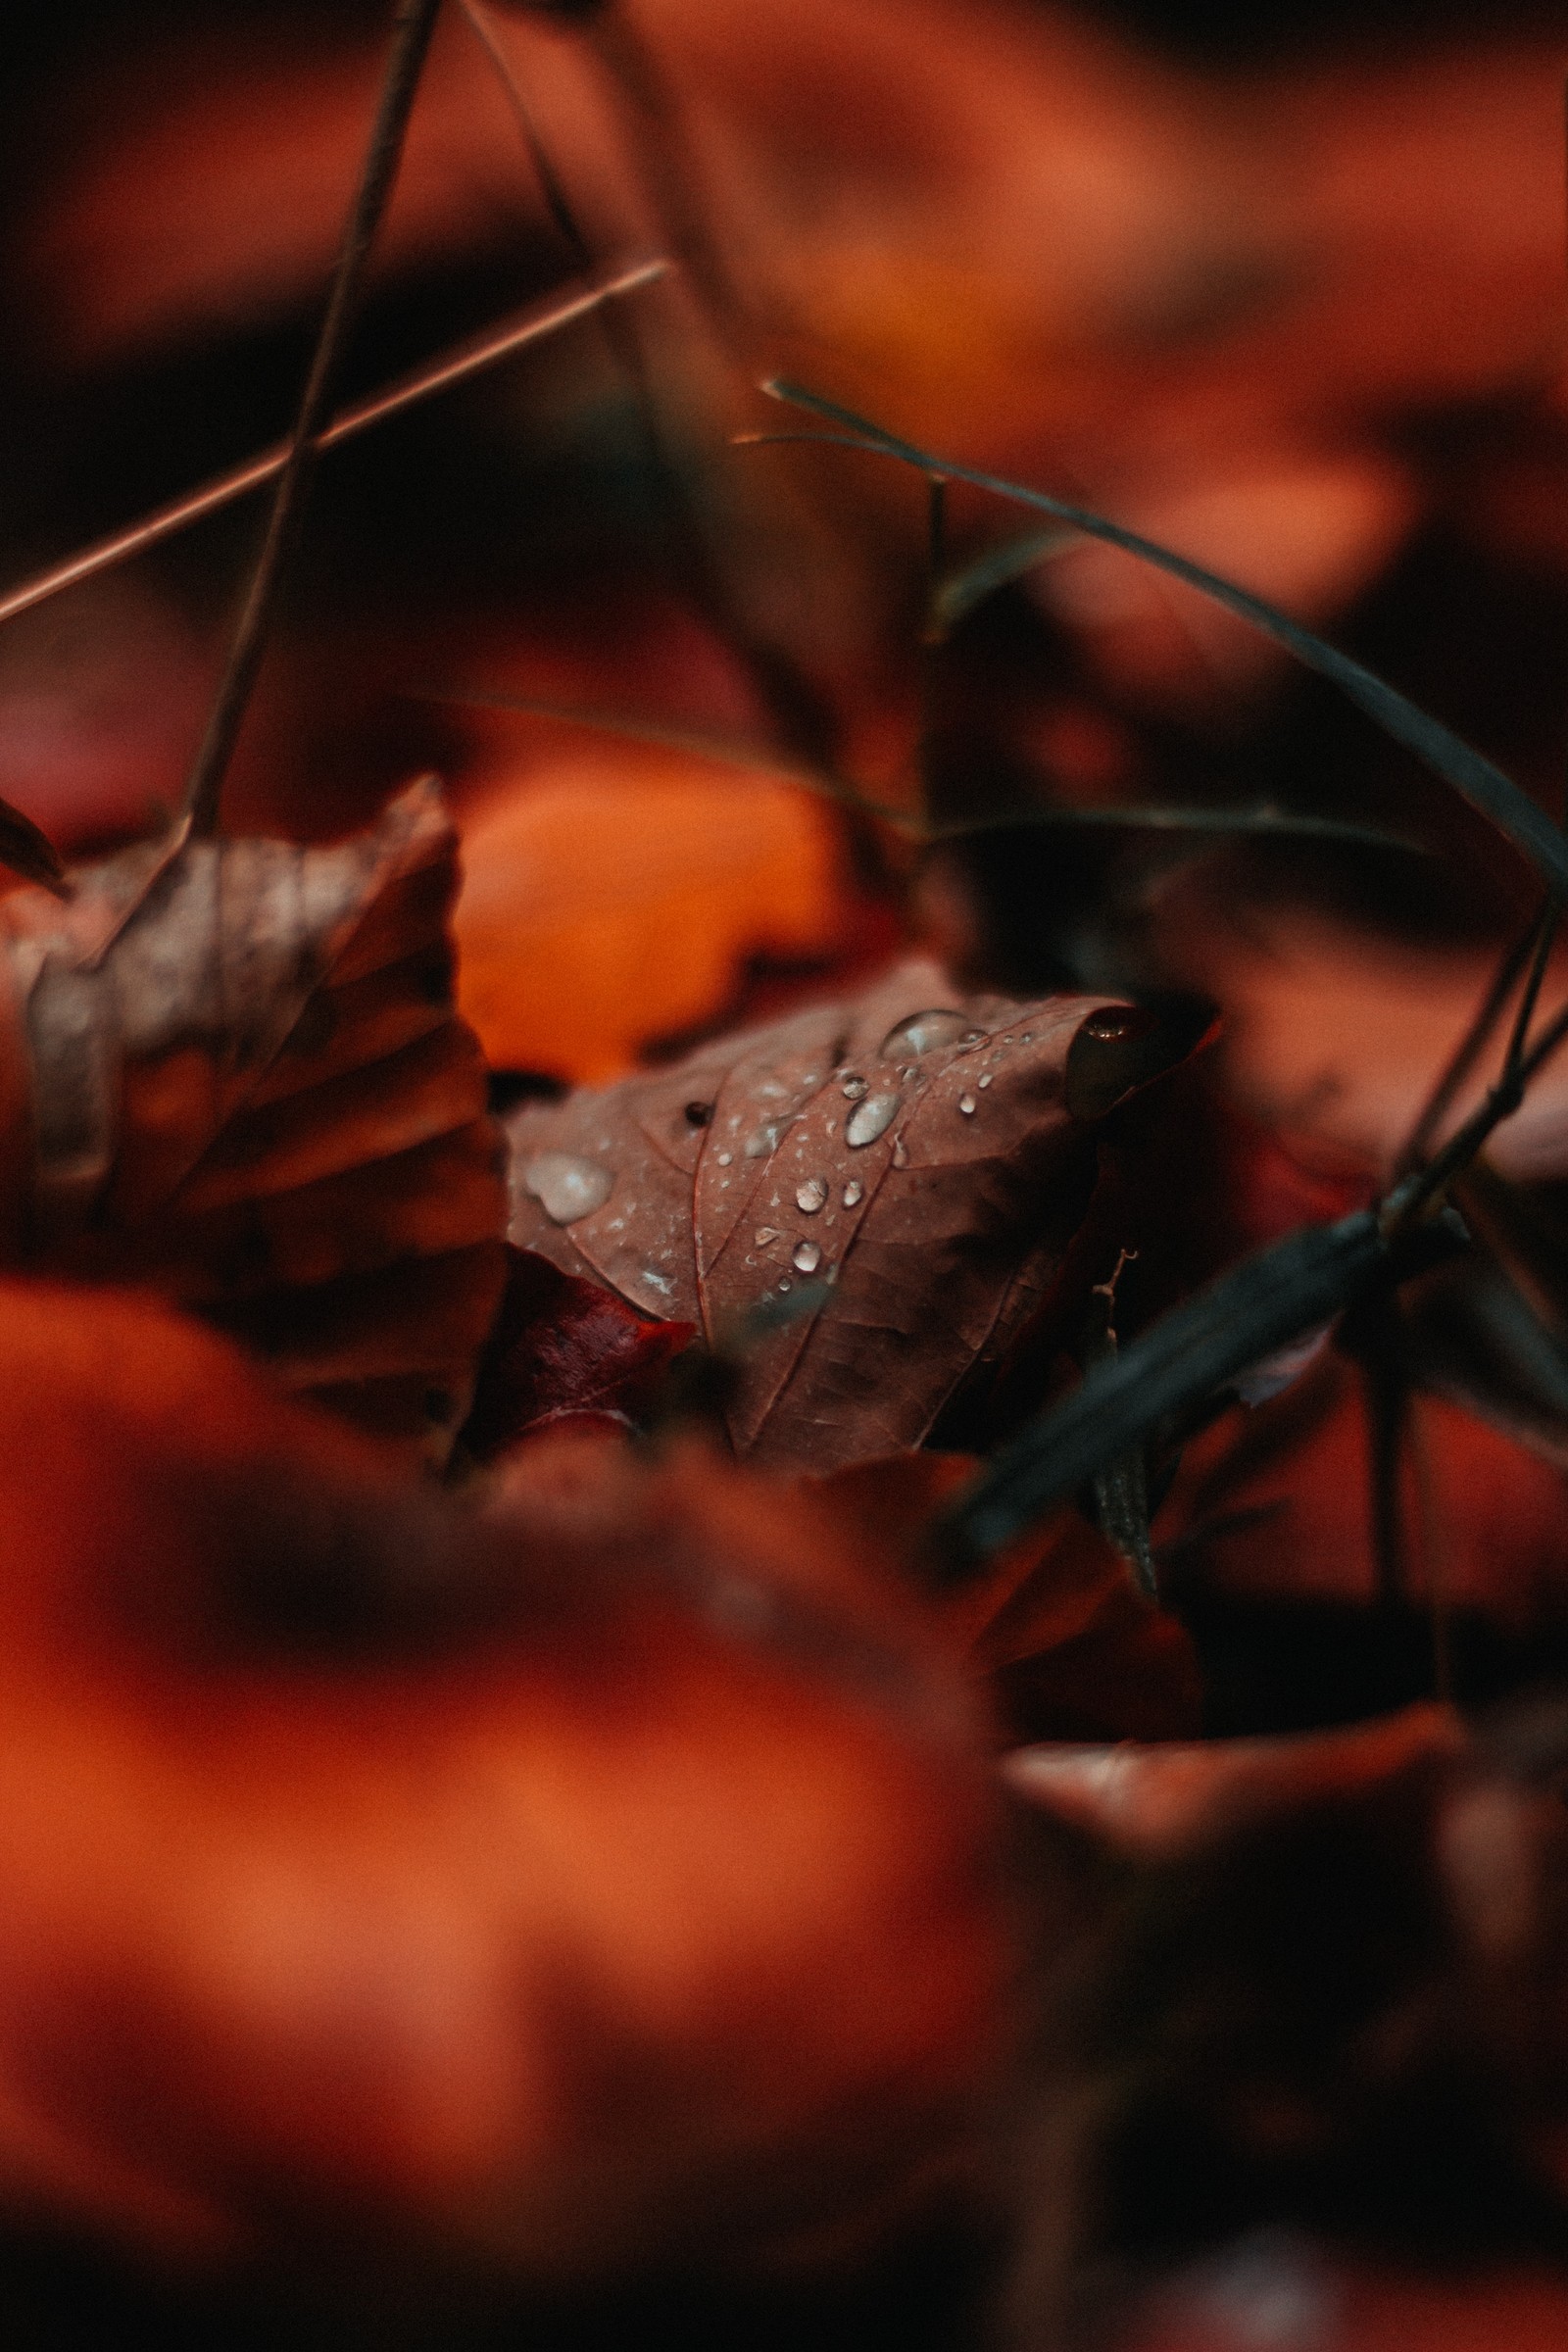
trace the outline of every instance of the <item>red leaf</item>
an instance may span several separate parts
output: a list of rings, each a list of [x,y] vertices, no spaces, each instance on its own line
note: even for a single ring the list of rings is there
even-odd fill
[[[601,1286],[567,1274],[537,1253],[508,1246],[509,1273],[500,1312],[481,1365],[473,1410],[463,1437],[472,1458],[484,1462],[545,1426],[587,1422],[622,1429],[646,1418],[669,1365],[695,1336],[693,1324],[645,1318]]]

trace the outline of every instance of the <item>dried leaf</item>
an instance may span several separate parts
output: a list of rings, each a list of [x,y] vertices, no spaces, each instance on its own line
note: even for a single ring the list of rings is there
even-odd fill
[[[26,890],[0,902],[0,1256],[14,1265],[148,1285],[210,1317],[269,1356],[286,1383],[440,1456],[463,1421],[504,1276],[502,1187],[480,1052],[454,1010],[446,922],[456,886],[456,838],[433,783],[405,792],[371,831],[329,849],[262,840],[172,840],[77,872],[67,906]]]
[[[538,1253],[509,1248],[508,1286],[481,1364],[473,1406],[463,1433],[465,1450],[482,1463],[546,1427],[592,1422],[624,1429],[644,1420],[657,1402],[671,1362],[689,1346],[695,1327],[676,1321],[650,1322],[603,1286],[568,1275]]]
[[[846,1004],[826,1004],[699,1052],[676,1067],[513,1116],[513,1239],[572,1273],[607,1283],[645,1314],[690,1319],[720,1347],[762,1308],[811,1282],[828,1286],[813,1309],[753,1336],[727,1421],[736,1449],[760,1461],[816,1469],[918,1445],[962,1381],[999,1358],[1054,1282],[1095,1184],[1094,1120],[1175,1054],[1134,1008],[1070,997],[1024,1004],[994,997],[958,998],[934,964],[912,962]]]
[[[207,2268],[266,2248],[373,2266],[457,2254],[534,2277],[714,2257],[725,2263],[875,2225],[946,2162],[994,2055],[1004,1950],[992,1850],[996,1799],[965,1692],[917,1606],[857,1559],[853,1538],[795,1493],[696,1452],[652,1467],[616,1443],[550,1438],[524,1449],[484,1510],[400,1472],[383,1450],[294,1407],[231,1347],[152,1301],[10,1283],[0,1303],[0,1776],[25,1799],[0,1808],[0,2206]]]

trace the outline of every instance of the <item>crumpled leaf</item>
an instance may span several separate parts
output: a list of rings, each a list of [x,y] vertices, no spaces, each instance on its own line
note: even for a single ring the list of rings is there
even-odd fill
[[[872,2227],[934,2181],[961,2136],[997,2048],[1004,1960],[991,1777],[963,1687],[917,1605],[859,1560],[853,1534],[786,1489],[696,1450],[652,1466],[618,1444],[554,1437],[522,1449],[482,1509],[404,1473],[383,1449],[291,1403],[231,1346],[152,1300],[10,1282],[0,1294],[0,1776],[17,1797],[0,1812],[0,2209],[208,2270],[269,2249],[345,2269],[465,2258],[537,2279],[647,2262],[734,2261]]]
[[[643,1421],[658,1402],[671,1362],[690,1345],[695,1327],[676,1321],[650,1322],[601,1285],[570,1276],[535,1252],[510,1248],[507,1289],[481,1363],[472,1410],[462,1434],[465,1450],[482,1463],[549,1427],[597,1425],[607,1430],[627,1429]]]
[[[751,1334],[727,1422],[736,1450],[760,1462],[819,1469],[918,1445],[963,1381],[999,1361],[1054,1282],[1096,1182],[1095,1121],[1183,1051],[1139,1009],[1067,996],[1031,1004],[956,993],[934,963],[910,961],[849,1003],[816,1004],[785,1020],[703,1048],[678,1065],[549,1106],[524,1106],[508,1122],[513,1151],[511,1238],[574,1274],[605,1282],[647,1315],[691,1319],[717,1348]],[[812,1282],[826,1287],[811,1310],[759,1330],[760,1312]]]
[[[284,1382],[440,1457],[466,1413],[477,1358],[504,1282],[503,1188],[479,1048],[454,1009],[447,919],[456,887],[456,835],[430,781],[403,793],[369,831],[333,847],[174,837],[77,871],[67,905],[26,890],[0,901],[0,1263],[150,1286],[218,1322],[270,1358]]]

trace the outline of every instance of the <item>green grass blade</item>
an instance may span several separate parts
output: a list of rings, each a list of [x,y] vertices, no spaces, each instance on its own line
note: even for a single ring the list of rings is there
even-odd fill
[[[1393,739],[1404,746],[1482,813],[1560,891],[1568,891],[1568,836],[1499,768],[1372,672],[1256,596],[1172,551],[1089,511],[991,473],[924,452],[833,402],[780,377],[761,386],[769,395],[846,429],[858,444],[931,474],[965,483],[1053,517],[1057,522],[1127,553],[1206,595],[1284,647],[1304,665],[1326,677]]]

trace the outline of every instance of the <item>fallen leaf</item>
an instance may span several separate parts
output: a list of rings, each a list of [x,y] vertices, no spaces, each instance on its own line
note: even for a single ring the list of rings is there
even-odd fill
[[[1373,1459],[1364,1377],[1343,1354],[1331,1350],[1292,1390],[1254,1408],[1236,1407],[1191,1443],[1157,1525],[1155,1548],[1170,1555],[1169,1582],[1183,1605],[1203,1596],[1280,1602],[1372,1605],[1381,1592],[1372,1514]],[[1410,1397],[1397,1493],[1404,1528],[1402,1599],[1419,1607],[1474,1613],[1516,1635],[1565,1629],[1564,1572],[1568,1565],[1565,1470],[1445,1396],[1418,1394]]]
[[[1137,1008],[1067,996],[1031,1004],[956,995],[934,963],[908,962],[847,1004],[819,1004],[785,1020],[702,1049],[675,1067],[513,1115],[513,1238],[571,1273],[607,1284],[646,1314],[691,1320],[720,1348],[746,1339],[740,1379],[726,1418],[736,1451],[763,1463],[819,1470],[918,1445],[963,1382],[997,1364],[1054,1283],[1096,1185],[1096,1121],[1171,1055]],[[799,1315],[778,1311],[797,1290],[808,1296]]]
[[[953,2179],[1006,2022],[994,1797],[969,1698],[918,1606],[858,1560],[853,1536],[791,1491],[695,1451],[652,1467],[615,1442],[545,1438],[520,1451],[483,1509],[403,1473],[381,1448],[290,1402],[231,1346],[153,1301],[11,1282],[0,1306],[0,1774],[19,1799],[0,1810],[0,2205],[8,2216],[115,2238],[179,2266],[224,2266],[267,2248],[371,2270],[469,2258],[533,2278],[842,2242]]]
[[[599,1284],[572,1277],[534,1252],[509,1248],[508,1285],[481,1362],[472,1409],[463,1432],[464,1448],[481,1463],[546,1427],[591,1422],[622,1430],[644,1420],[657,1402],[671,1362],[690,1345],[694,1327],[687,1323],[648,1320]]]
[[[284,1382],[439,1458],[464,1419],[504,1277],[502,1178],[478,1045],[454,1010],[447,918],[456,886],[456,838],[433,783],[405,792],[369,832],[328,849],[253,839],[150,843],[74,874],[68,904],[23,890],[0,902],[0,1262],[152,1287],[208,1316],[268,1356]]]
[[[454,921],[461,955],[460,1003],[495,1067],[547,1071],[593,1085],[621,1076],[647,1044],[709,1024],[730,1004],[749,956],[818,958],[840,946],[850,907],[843,847],[829,813],[803,790],[723,774],[710,764],[617,745],[614,754],[560,754],[553,767],[479,810],[465,827],[465,879]]]

